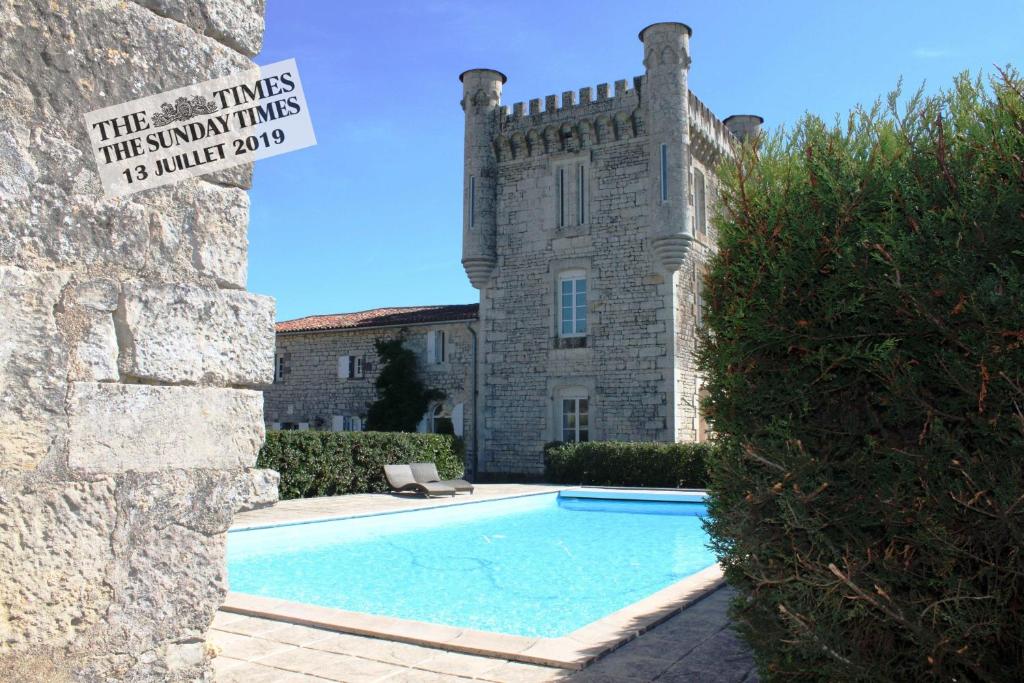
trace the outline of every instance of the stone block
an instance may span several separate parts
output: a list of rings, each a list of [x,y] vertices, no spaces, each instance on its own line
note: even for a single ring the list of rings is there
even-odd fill
[[[274,332],[274,302],[272,298],[241,291],[209,289],[191,285],[148,285],[137,280],[124,285],[123,308],[116,314],[123,341],[120,365],[122,373],[133,378],[175,384],[261,385],[273,382]]]
[[[115,281],[104,277],[71,284],[65,289],[59,308],[57,320],[70,351],[68,374],[69,380],[98,381],[116,381],[119,377],[117,364],[119,351],[113,317],[118,302],[119,284]]]
[[[279,497],[279,488],[280,474],[272,469],[252,469],[239,475],[236,483],[237,501],[235,512],[241,512],[269,506],[277,502]]]
[[[14,267],[0,266],[0,319],[3,329],[0,333],[0,467],[27,469],[35,467],[47,454],[53,441],[64,422],[64,398],[66,391],[67,348],[58,328],[55,313],[63,288],[71,276],[66,272],[36,272]]]
[[[0,78],[5,84],[4,105],[0,110],[0,199],[4,200],[5,230],[0,231],[0,263],[41,270],[74,269],[87,262],[93,270],[122,278],[139,277],[169,281],[206,281],[226,287],[244,288],[248,198],[238,187],[248,187],[251,169],[242,168],[209,176],[213,182],[195,179],[118,200],[104,200],[82,115],[94,109],[251,68],[250,60],[216,41],[200,38],[184,24],[168,20],[134,3],[108,0],[68,3],[28,0],[0,6],[0,25],[4,26],[4,40],[0,42]],[[262,6],[261,0],[227,0],[211,3],[188,2],[213,16],[262,23],[261,16],[241,17]]]
[[[0,576],[4,577],[0,584],[0,652],[6,649],[22,650],[29,643],[65,646],[102,621],[110,601],[111,588],[104,580],[107,567],[114,557],[110,539],[117,514],[113,482],[109,479],[92,482],[37,482],[30,475],[0,472]]]
[[[252,467],[264,438],[262,411],[262,393],[255,391],[230,389],[75,382],[68,397],[69,423],[68,463],[73,469],[89,474],[131,471],[154,471],[187,468],[229,468]]]
[[[264,15],[265,0],[135,0],[139,4],[160,15],[182,23],[230,47],[250,56],[257,54],[261,49],[264,30]]]

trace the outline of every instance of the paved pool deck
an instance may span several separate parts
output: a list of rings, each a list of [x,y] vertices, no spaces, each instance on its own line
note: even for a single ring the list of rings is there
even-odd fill
[[[491,681],[497,683],[538,683],[552,681],[615,683],[634,681],[749,683],[758,680],[749,651],[733,633],[726,614],[731,589],[722,587],[584,669],[578,672],[338,632],[223,611],[217,613],[209,639],[220,655],[214,660],[215,680],[221,683],[360,681]],[[259,526],[342,516],[457,504],[462,502],[559,490],[563,487],[516,484],[481,484],[473,496],[431,499],[383,494],[367,494],[280,502],[272,507],[239,514],[234,527]]]

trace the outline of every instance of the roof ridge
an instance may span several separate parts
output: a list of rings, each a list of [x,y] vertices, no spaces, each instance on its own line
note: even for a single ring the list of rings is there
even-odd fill
[[[309,319],[354,315],[384,310],[397,310],[450,308],[471,306],[480,307],[478,302],[462,304],[429,304],[414,306],[383,306],[355,311],[346,311],[322,314],[312,314],[282,321],[278,321],[278,324],[283,323]]]
[[[275,326],[278,332],[291,332],[341,329],[353,329],[400,325],[427,324],[434,322],[450,322],[477,318],[479,313],[479,302],[461,304],[433,304],[414,306],[387,306],[346,313],[318,314],[277,322]]]

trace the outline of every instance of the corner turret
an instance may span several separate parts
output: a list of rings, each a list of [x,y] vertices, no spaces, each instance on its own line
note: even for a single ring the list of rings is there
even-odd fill
[[[481,290],[490,279],[497,259],[495,249],[497,159],[493,143],[499,132],[500,101],[502,86],[507,80],[504,74],[490,69],[470,69],[459,75],[463,88],[462,106],[465,113],[463,234],[463,250],[462,263],[473,287]]]
[[[646,73],[642,96],[645,121],[649,135],[650,183],[648,193],[651,219],[650,228],[651,243],[658,261],[670,274],[681,267],[693,241],[688,201],[689,151],[688,75],[690,62],[689,39],[693,31],[685,24],[673,22],[651,24],[640,32],[639,37],[644,46],[644,63]]]
[[[765,122],[761,116],[746,114],[728,116],[723,122],[732,134],[742,142],[756,137],[761,134],[761,125]]]

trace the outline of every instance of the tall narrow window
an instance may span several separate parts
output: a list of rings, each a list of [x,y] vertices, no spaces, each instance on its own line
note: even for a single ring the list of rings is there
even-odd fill
[[[695,301],[695,327],[699,330],[703,325],[703,278],[702,274],[699,270],[696,275],[695,292],[694,291]]]
[[[437,330],[428,332],[426,336],[427,349],[427,359],[430,364],[440,364],[445,362],[446,356],[446,340],[444,331]]]
[[[580,164],[577,170],[577,224],[582,225],[586,223],[585,207],[586,187],[585,171],[584,166]]]
[[[475,206],[476,202],[475,181],[475,176],[471,176],[469,184],[469,227],[471,228],[475,227]]]
[[[700,235],[706,234],[707,227],[706,222],[705,178],[704,174],[698,170],[694,170],[694,197],[696,228]]]
[[[556,186],[558,214],[558,227],[564,227],[566,222],[565,218],[566,216],[565,205],[566,201],[565,172],[565,168],[558,168],[557,173]]]
[[[585,442],[589,440],[588,398],[567,398],[562,400],[562,441],[569,442]]]
[[[661,202],[668,202],[668,185],[669,181],[668,174],[668,148],[667,144],[662,144],[660,148],[660,170],[661,192]]]
[[[587,334],[587,279],[583,273],[564,274],[560,279],[560,337],[584,336]]]
[[[284,364],[284,355],[278,355],[276,359],[275,372],[275,382],[279,382],[283,381],[285,369]]]

